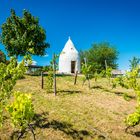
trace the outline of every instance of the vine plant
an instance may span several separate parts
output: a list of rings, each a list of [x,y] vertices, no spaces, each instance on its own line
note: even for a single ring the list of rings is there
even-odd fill
[[[58,65],[57,60],[59,56],[59,55],[54,54],[52,60],[50,62],[50,66],[48,70],[48,76],[46,78],[46,84],[47,92],[49,92],[53,89],[54,89],[54,93],[56,97],[56,72]]]
[[[13,123],[15,127],[20,128],[21,133],[24,131],[27,126],[27,123],[29,127],[30,125],[30,121],[32,120],[34,115],[33,110],[33,106],[29,95],[18,92],[13,92],[12,88],[13,89],[15,85],[17,80],[24,75],[24,74],[26,70],[26,66],[25,68],[26,63],[31,62],[26,60],[30,59],[29,58],[29,56],[26,56],[22,61],[21,63],[17,64],[17,62],[15,58],[11,58],[10,63],[7,65],[3,63],[0,63],[0,122],[1,128],[4,121],[3,120],[4,112],[7,111],[10,113],[11,121],[12,119],[12,125]],[[10,99],[13,95],[13,93],[14,93],[15,101],[10,105],[9,106]],[[33,128],[32,130],[30,126],[30,130],[33,132]],[[20,138],[19,136],[18,140]]]
[[[30,123],[33,121],[34,113],[35,115],[33,105],[32,103],[31,96],[30,94],[27,94],[19,92],[15,92],[14,95],[14,102],[13,102],[6,107],[8,108],[6,108],[9,113],[11,117],[12,123],[13,126],[19,130],[20,130],[20,134],[21,133],[19,137],[17,138],[20,139],[22,137],[25,132],[25,131],[28,127],[31,131],[34,137],[35,140],[35,135],[32,127]]]
[[[88,86],[90,89],[90,80],[92,77],[92,75],[90,75],[91,69],[91,65],[88,65],[83,63],[82,66],[81,70],[83,75],[84,75],[83,82],[83,86],[85,82],[88,81]]]
[[[51,91],[53,87],[53,69],[51,67],[48,71],[48,74],[46,78],[46,88],[47,92],[51,92]]]
[[[105,73],[105,75],[109,82],[109,86],[110,84],[110,83],[112,75],[112,68],[111,67],[107,67]]]
[[[127,130],[131,127],[133,127],[139,124],[140,122],[140,85],[138,83],[137,78],[139,74],[140,68],[138,67],[136,68],[131,71],[126,73],[126,75],[122,77],[118,77],[114,79],[113,84],[114,87],[116,87],[116,85],[120,85],[121,86],[128,89],[129,88],[133,89],[135,91],[137,99],[137,105],[135,109],[135,112],[131,114],[126,117],[125,122],[127,126],[126,131],[127,133]]]
[[[0,63],[0,123],[2,127],[3,115],[3,113],[5,106],[7,103],[7,101],[10,97],[12,93],[12,90],[16,83],[16,80],[20,77],[22,76],[26,69],[24,66],[24,62],[26,61],[22,61],[19,65],[18,63],[18,66],[15,58],[11,58],[10,63],[7,65],[3,63]]]

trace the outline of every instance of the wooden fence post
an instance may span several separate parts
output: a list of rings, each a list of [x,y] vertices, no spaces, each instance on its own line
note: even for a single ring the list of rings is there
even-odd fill
[[[55,56],[56,57],[54,53],[53,58],[53,75],[54,87],[54,94],[56,97],[57,92],[56,94],[56,62],[55,58],[56,60]]]
[[[43,70],[41,73],[41,86],[42,90],[44,86],[44,81],[43,74]]]
[[[88,82],[88,86],[90,90],[90,82],[89,73],[88,76],[88,80],[87,78]]]
[[[74,85],[76,85],[77,79],[78,71],[76,71],[75,76]]]
[[[105,67],[107,71],[108,66],[107,65],[107,61],[105,59]]]

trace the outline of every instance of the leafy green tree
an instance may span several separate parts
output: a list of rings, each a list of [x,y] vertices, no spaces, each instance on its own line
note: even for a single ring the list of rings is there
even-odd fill
[[[134,57],[133,56],[132,60],[129,60],[130,64],[130,69],[131,71],[136,68],[139,64],[140,62],[140,58]]]
[[[84,61],[84,57],[85,58],[87,59],[87,63],[91,65],[92,67],[92,72],[99,71],[97,72],[101,72],[101,71],[106,69],[105,61],[107,62],[107,66],[111,67],[112,69],[116,69],[118,65],[117,65],[116,61],[118,57],[118,52],[115,47],[106,42],[102,42],[104,43],[93,44],[91,48],[89,50],[83,51],[80,52],[81,63],[85,62]]]
[[[41,55],[41,56],[45,54],[45,49],[49,47],[49,44],[45,42],[46,38],[45,30],[39,25],[39,19],[31,15],[31,13],[26,10],[23,10],[23,16],[21,17],[17,16],[14,10],[12,8],[10,17],[7,18],[6,22],[2,24],[2,27],[1,42],[4,44],[9,56],[17,56],[15,57],[21,56],[25,56],[26,54],[37,55]]]
[[[5,63],[6,61],[6,56],[0,49],[0,62],[1,62]]]

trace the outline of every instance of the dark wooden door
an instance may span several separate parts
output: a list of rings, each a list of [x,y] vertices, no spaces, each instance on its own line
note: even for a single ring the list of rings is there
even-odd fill
[[[76,61],[71,61],[71,73],[75,73],[75,69]]]

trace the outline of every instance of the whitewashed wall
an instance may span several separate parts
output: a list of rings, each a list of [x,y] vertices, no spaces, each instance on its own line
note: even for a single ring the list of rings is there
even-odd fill
[[[62,73],[71,73],[71,61],[76,61],[75,71],[78,71],[80,74],[80,59],[79,54],[75,47],[74,46],[74,45],[70,38],[69,38],[64,47],[64,48],[61,53],[59,59],[59,72]]]

